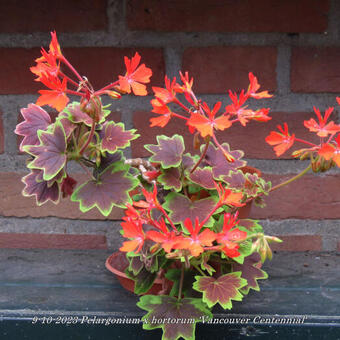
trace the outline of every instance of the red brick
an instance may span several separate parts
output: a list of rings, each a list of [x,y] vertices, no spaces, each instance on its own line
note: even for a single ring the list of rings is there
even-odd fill
[[[117,112],[111,112],[107,118],[107,120],[112,120],[116,121],[116,122],[121,120],[121,114]],[[17,140],[18,154],[25,154],[24,152],[20,152],[19,150],[20,144],[24,137],[22,136],[17,135]],[[49,112],[49,107],[44,107],[50,115],[52,120],[52,122],[56,120],[55,119],[57,115],[55,112]],[[17,120],[17,124],[21,123],[23,121],[23,117],[20,112]],[[0,151],[1,149],[1,139],[0,140]],[[0,124],[1,124],[1,120],[0,119]],[[1,134],[0,133],[0,138],[1,138]]]
[[[128,0],[127,17],[128,26],[131,30],[178,31],[190,32],[195,31],[222,32],[322,32],[327,29],[327,17],[329,9],[329,1],[319,0],[314,1],[306,0],[266,0],[231,1],[212,0],[208,1],[202,0],[192,0],[188,1],[176,0],[169,1],[149,0]]]
[[[297,47],[292,50],[291,67],[291,90],[294,92],[315,93],[320,92],[327,92],[338,93],[340,90],[340,71],[339,66],[340,48],[334,47]]]
[[[194,91],[198,93],[205,93],[209,94],[216,93],[221,93],[225,94],[229,89],[236,91],[248,88],[249,82],[248,73],[252,72],[257,76],[263,89],[273,91],[276,89],[276,66],[277,50],[273,47],[214,47],[194,48],[189,48],[184,51],[182,67],[182,71],[188,71],[190,75],[194,78]]]
[[[4,132],[2,116],[2,112],[0,110],[0,154],[4,152]]]
[[[284,242],[280,243],[271,243],[271,249],[274,251],[296,251],[294,252],[303,251],[322,251],[322,237],[319,235],[280,235],[278,237]]]
[[[107,0],[98,0],[94,1],[90,0],[60,0],[54,5],[47,1],[43,0],[35,0],[33,4],[31,0],[14,0],[9,1],[0,1],[0,31],[3,33],[12,33],[21,32],[25,33],[38,32],[48,32],[55,29],[58,32],[87,32],[107,29],[107,16],[106,12]]]
[[[18,233],[0,233],[0,248],[13,248],[30,249],[34,248],[45,249],[107,249],[106,237],[103,235],[89,235],[67,234],[40,234]]]
[[[273,220],[284,219],[340,219],[340,191],[338,190],[340,183],[340,175],[327,175],[323,176],[313,175],[306,175],[296,181],[270,193],[268,197],[265,197],[266,207],[262,209],[253,205],[250,217],[256,219],[269,219]],[[295,175],[284,175],[264,174],[263,177],[267,180],[272,181],[273,185],[281,183]],[[296,228],[297,232],[299,227],[297,224]]]
[[[36,204],[34,197],[23,197],[21,193],[25,185],[21,182],[21,177],[25,174],[9,173],[1,173],[0,178],[0,216],[31,217],[44,217],[53,216],[65,218],[76,219],[100,220],[109,219],[116,220],[121,218],[123,214],[123,209],[117,208],[113,208],[110,216],[106,218],[95,208],[86,213],[82,213],[79,209],[79,204],[75,202],[71,202],[68,198],[64,199],[57,205],[49,202],[39,207]],[[85,180],[85,176],[76,174],[73,176],[81,185]]]
[[[105,47],[101,48],[66,48],[62,50],[64,54],[81,75],[85,75],[96,89],[106,85],[113,81],[117,80],[119,74],[125,74],[124,56],[132,57],[137,50],[142,57],[142,62],[152,69],[154,75],[151,79],[149,90],[151,89],[151,85],[159,85],[163,83],[164,77],[164,63],[162,50],[153,48],[116,48]],[[0,48],[0,62],[2,66],[0,70],[0,82],[2,85],[0,89],[0,94],[13,94],[36,93],[39,89],[43,89],[44,85],[34,81],[34,76],[29,69],[34,64],[34,60],[40,55],[39,49],[7,48]]]
[[[309,119],[314,114],[299,112],[293,113],[273,112],[269,115],[273,118],[268,123],[251,122],[245,127],[235,123],[231,128],[217,134],[217,137],[220,142],[228,142],[232,149],[239,149],[245,151],[245,158],[273,159],[277,159],[272,147],[265,142],[265,137],[269,135],[271,130],[277,130],[276,126],[287,121],[290,131],[295,133],[297,137],[313,142],[318,143],[318,137],[314,134],[310,133],[303,125],[303,121]],[[176,133],[184,135],[187,151],[193,152],[192,141],[193,137],[189,132],[187,126],[176,118],[172,118],[172,121],[164,128],[155,127],[150,128],[149,118],[157,115],[149,112],[135,112],[133,119],[135,127],[141,135],[137,141],[132,143],[133,157],[146,157],[150,153],[144,149],[143,144],[156,144],[156,136],[162,134],[170,136]],[[293,148],[280,157],[280,159],[289,159],[292,151],[304,147],[302,143],[296,143]]]

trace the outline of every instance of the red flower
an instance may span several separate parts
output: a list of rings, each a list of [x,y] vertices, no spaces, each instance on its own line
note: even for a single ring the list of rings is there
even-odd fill
[[[36,105],[42,106],[44,105],[48,105],[54,108],[59,111],[63,110],[69,101],[69,99],[66,94],[67,86],[67,80],[65,77],[62,81],[58,78],[52,76],[48,74],[42,74],[40,81],[49,88],[52,90],[41,90],[38,92],[42,95],[37,99]]]
[[[239,245],[234,241],[242,241],[247,237],[247,233],[236,228],[231,229],[238,224],[238,219],[237,221],[238,214],[232,215],[228,213],[224,215],[224,219],[223,228],[221,232],[217,236],[217,242],[223,245],[222,251],[229,257],[236,257],[240,255],[238,251]]]
[[[277,156],[281,155],[285,152],[294,144],[295,136],[294,134],[290,135],[288,132],[288,127],[287,123],[284,123],[284,128],[282,128],[279,124],[277,127],[280,131],[281,133],[274,131],[271,132],[269,136],[266,137],[266,142],[270,145],[275,145],[274,150]]]
[[[195,227],[193,227],[192,222],[188,217],[184,222],[186,228],[190,235],[183,237],[182,241],[177,243],[175,247],[177,249],[187,249],[190,251],[191,255],[196,257],[200,255],[204,250],[203,246],[212,246],[212,245],[216,238],[216,234],[212,231],[208,229],[205,229],[201,232],[202,227],[199,223],[198,218],[196,218],[195,223]]]
[[[304,121],[304,126],[310,130],[312,132],[316,132],[319,137],[326,137],[330,134],[334,134],[340,131],[340,126],[335,124],[331,120],[327,125],[327,121],[334,109],[333,107],[328,108],[325,113],[324,117],[323,118],[318,108],[317,110],[314,106],[314,110],[318,118],[319,122],[318,124],[312,117],[309,121]]]
[[[340,166],[340,135],[339,135],[335,138],[336,144],[336,145],[328,143],[324,144],[323,145],[318,152],[318,154],[325,158],[326,160],[330,160],[331,159],[336,163],[339,168]]]
[[[260,86],[258,83],[257,79],[250,71],[249,76],[249,78],[250,84],[248,88],[247,95],[248,95],[253,98],[258,99],[265,98],[269,98],[273,96],[274,95],[269,94],[268,91],[264,91],[259,93],[256,93]]]
[[[216,112],[217,113],[221,106],[221,102],[217,102],[212,111],[205,102],[202,107],[207,116],[201,114],[196,112],[191,114],[191,116],[187,123],[188,125],[197,129],[200,133],[202,137],[213,136],[213,129],[223,130],[230,127],[232,124],[229,119],[229,116],[222,115],[215,119]]]
[[[131,220],[126,222],[122,222],[121,225],[123,229],[123,235],[124,237],[132,239],[133,240],[123,242],[123,246],[119,250],[125,252],[135,251],[135,253],[138,253],[141,249],[144,243],[145,237],[145,235],[143,231],[141,221]]]
[[[141,58],[137,51],[135,55],[131,60],[125,56],[124,59],[127,71],[125,76],[119,76],[119,83],[120,89],[124,92],[131,93],[131,89],[135,95],[143,96],[147,95],[147,92],[145,84],[150,82],[150,78],[152,75],[152,70],[144,65],[146,64],[141,64],[138,68]]]

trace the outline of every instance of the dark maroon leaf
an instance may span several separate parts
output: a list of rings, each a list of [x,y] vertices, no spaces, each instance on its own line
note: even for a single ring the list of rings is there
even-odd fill
[[[169,216],[174,223],[183,223],[186,218],[190,218],[193,224],[195,221],[196,217],[198,217],[199,221],[203,221],[209,214],[212,211],[216,204],[216,198],[210,197],[194,201],[191,201],[188,197],[181,194],[172,192],[166,196],[164,205],[162,206],[170,212]]]
[[[69,138],[74,130],[76,129],[77,125],[71,122],[68,118],[64,116],[64,112],[61,112],[57,118],[56,121],[60,121],[64,129],[66,137]]]
[[[60,192],[59,186],[58,182],[54,181],[43,181],[43,173],[41,170],[33,169],[29,174],[22,178],[22,182],[25,184],[25,188],[23,190],[23,196],[29,197],[30,196],[35,196],[37,205],[41,205],[48,201],[52,201],[55,204],[59,202]]]
[[[163,184],[164,189],[169,190],[173,189],[177,191],[180,191],[182,187],[181,176],[179,169],[180,168],[171,168],[167,169],[162,169],[162,171],[161,175],[157,177],[158,182]]]
[[[162,328],[163,332],[162,340],[176,340],[182,337],[184,340],[193,340],[195,336],[195,327],[197,322],[201,322],[206,319],[211,319],[212,315],[210,311],[200,299],[188,298],[178,299],[174,297],[162,295],[146,295],[141,297],[139,302],[137,304],[138,307],[149,312],[142,318],[143,322],[143,328],[149,330],[158,328]]]
[[[97,180],[91,180],[80,185],[73,193],[71,197],[72,201],[80,202],[80,210],[85,213],[96,206],[104,216],[108,216],[111,213],[113,206],[125,208],[126,203],[132,203],[129,192],[138,185],[138,180],[136,179],[128,173],[129,168],[122,162],[114,164],[103,171],[99,176]]]
[[[98,169],[99,173],[100,172],[104,171],[107,167],[113,164],[122,160],[123,158],[123,156],[122,151],[118,151],[112,154],[106,152],[104,156],[102,153],[101,158],[100,165]]]
[[[195,276],[196,280],[193,285],[193,288],[198,291],[203,293],[202,300],[210,307],[211,307],[218,303],[225,309],[232,309],[232,300],[238,301],[242,300],[243,296],[240,292],[241,288],[247,285],[247,281],[241,277],[241,272],[234,272],[232,273],[226,274],[219,277],[218,278],[205,276]]]
[[[51,119],[48,113],[39,106],[33,104],[29,104],[27,108],[21,109],[21,113],[25,120],[16,126],[15,133],[19,135],[24,137],[20,145],[20,151],[23,151],[23,146],[28,145],[36,145],[40,143],[37,133],[38,130],[45,130],[51,122]]]
[[[114,153],[118,148],[125,148],[129,146],[131,140],[138,138],[139,134],[133,134],[137,131],[134,129],[126,131],[123,123],[116,123],[111,121],[104,124],[103,129],[103,135],[102,139],[101,144],[102,151],[106,151],[110,153]]]
[[[214,177],[218,179],[220,176],[229,174],[229,171],[233,170],[234,171],[246,165],[245,161],[241,160],[244,154],[243,151],[238,150],[230,151],[229,144],[223,142],[222,146],[227,152],[233,156],[235,162],[229,162],[226,158],[222,151],[217,147],[210,143],[202,166],[206,166],[207,165],[212,167]]]
[[[215,189],[215,182],[213,177],[212,170],[210,167],[205,167],[203,168],[196,168],[194,172],[189,175],[189,179],[193,182],[197,184],[198,184],[204,188],[209,189]]]
[[[66,107],[63,112],[67,114],[69,120],[74,123],[83,123],[87,125],[87,126],[91,126],[93,121],[93,119],[85,112],[81,110],[80,105],[78,102],[73,102]]]
[[[236,263],[232,264],[233,271],[238,271],[242,272],[241,277],[247,280],[247,285],[241,288],[241,292],[244,294],[248,294],[250,289],[257,291],[261,290],[260,289],[257,280],[269,278],[266,272],[258,268],[261,262],[261,256],[257,253],[253,253],[252,255],[245,257],[243,264]]]
[[[58,174],[62,170],[65,165],[67,160],[66,149],[66,138],[65,133],[63,127],[60,122],[56,122],[53,127],[53,129],[49,129],[49,131],[45,131],[39,130],[38,135],[40,141],[40,145],[34,146],[25,146],[24,151],[29,153],[35,157],[33,161],[28,164],[28,168],[33,169],[39,169],[43,170],[44,176],[43,175],[44,180],[50,180]]]
[[[184,171],[188,171],[189,172],[193,167],[195,165],[199,158],[197,155],[193,156],[189,153],[187,153],[183,155],[182,160],[182,164],[181,164]]]
[[[153,154],[149,160],[152,162],[161,163],[162,167],[165,168],[175,167],[179,166],[182,160],[182,156],[184,151],[184,142],[183,137],[179,135],[175,135],[170,138],[162,135],[163,136],[157,136],[158,145],[153,145],[151,144],[145,145],[145,148]]]
[[[77,181],[68,175],[67,176],[63,181],[61,185],[61,189],[63,198],[70,196],[71,196],[77,183]]]
[[[241,170],[237,170],[239,171],[230,171],[228,175],[224,175],[220,176],[220,179],[227,184],[227,188],[238,190],[243,190],[245,186],[246,179],[245,176]]]

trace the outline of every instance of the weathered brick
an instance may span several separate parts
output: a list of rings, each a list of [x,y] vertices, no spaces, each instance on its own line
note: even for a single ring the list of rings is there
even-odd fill
[[[2,112],[0,110],[0,154],[4,152],[4,132],[2,116]]]
[[[201,48],[189,48],[184,51],[182,66],[182,71],[188,71],[190,76],[194,77],[194,91],[198,93],[205,93],[209,94],[216,93],[225,93],[230,89],[234,91],[238,91],[248,88],[249,82],[248,73],[253,72],[258,78],[262,89],[272,91],[276,90],[276,66],[277,50],[273,47],[238,47],[220,47],[213,46]]]
[[[25,174],[9,173],[1,173],[0,178],[0,216],[31,217],[44,217],[53,216],[65,218],[76,219],[100,220],[109,219],[116,220],[121,218],[123,214],[123,209],[117,208],[113,208],[112,213],[106,218],[95,208],[86,213],[82,213],[79,209],[79,204],[75,202],[71,202],[68,198],[60,200],[62,201],[57,205],[49,202],[39,207],[36,204],[34,197],[23,197],[22,192],[24,185],[21,181],[21,177]],[[77,180],[79,184],[83,183],[87,178],[83,175],[71,175]]]
[[[309,251],[322,251],[322,237],[319,235],[280,235],[278,237],[284,242],[280,243],[271,243],[271,249],[274,251],[292,251],[296,252]]]
[[[340,48],[334,47],[297,47],[292,50],[291,65],[291,90],[294,92],[315,93],[320,92],[327,92],[338,93],[340,89],[340,71],[339,66]],[[334,103],[329,105],[335,105],[335,98]]]
[[[268,197],[265,197],[266,207],[262,209],[255,206],[252,207],[250,217],[256,219],[269,219],[273,220],[293,218],[298,219],[336,219],[340,218],[340,191],[338,190],[340,183],[340,175],[329,175],[321,176],[308,174],[290,184],[283,187],[270,193]],[[275,185],[281,183],[295,175],[284,175],[264,174],[263,176],[266,180],[270,180]],[[299,227],[297,224],[296,228],[297,232]]]
[[[324,32],[327,28],[327,17],[329,9],[329,1],[319,0],[314,1],[304,0],[276,0],[275,2],[268,0],[228,1],[212,0],[208,1],[200,0],[183,1],[179,0],[166,1],[154,0],[129,0],[127,7],[127,18],[128,26],[131,30],[178,31],[190,32],[197,31],[220,32]]]
[[[30,249],[34,248],[45,249],[107,249],[106,237],[102,235],[56,234],[41,234],[19,233],[0,233],[0,248],[13,248]]]
[[[337,251],[340,252],[340,241],[338,241],[337,246]]]
[[[137,50],[142,57],[142,62],[152,69],[154,75],[151,79],[149,90],[151,89],[151,85],[160,85],[164,79],[164,62],[162,50],[154,48],[113,48],[109,47],[95,48],[86,47],[82,48],[66,48],[62,50],[64,54],[81,75],[85,75],[96,89],[98,89],[118,79],[118,74],[125,74],[124,56],[132,57]],[[35,77],[28,69],[34,64],[34,60],[40,55],[39,49],[7,48],[0,48],[0,62],[2,66],[0,70],[0,82],[2,85],[0,89],[0,94],[19,94],[32,93],[36,94],[38,90],[45,88],[43,84],[34,81]]]
[[[287,122],[291,132],[296,134],[296,137],[304,139],[308,141],[318,143],[318,137],[314,134],[310,133],[303,125],[303,121],[313,117],[312,113],[297,112],[295,113],[273,112],[269,114],[273,119],[265,123],[251,122],[245,127],[237,123],[230,128],[222,132],[217,132],[217,137],[220,142],[228,142],[232,149],[239,149],[244,151],[247,158],[270,159],[277,159],[272,147],[265,142],[265,138],[269,135],[272,130],[277,131],[277,125]],[[176,118],[172,118],[172,120],[165,128],[154,127],[150,128],[149,118],[158,115],[148,112],[135,112],[133,118],[134,125],[138,130],[141,135],[137,141],[132,144],[133,157],[145,157],[149,155],[148,151],[144,149],[143,144],[156,144],[156,136],[162,134],[169,136],[178,133],[183,135],[186,143],[187,151],[193,152],[192,141],[193,138],[184,122]],[[283,159],[290,159],[293,151],[305,146],[300,143],[295,143],[295,145],[283,155],[278,158]]]
[[[0,1],[0,31],[3,33],[12,33],[21,32],[25,33],[38,32],[48,32],[55,29],[58,32],[83,32],[107,30],[107,16],[106,12],[107,0],[98,0],[94,1],[90,0],[59,0],[57,5],[52,5],[48,1],[42,0],[35,0],[34,4],[29,0],[14,0],[9,1]]]

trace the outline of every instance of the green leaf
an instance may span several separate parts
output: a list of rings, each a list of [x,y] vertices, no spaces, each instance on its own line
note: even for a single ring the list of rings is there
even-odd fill
[[[149,271],[144,267],[139,271],[140,272],[136,275],[135,275],[127,269],[125,272],[127,276],[131,279],[135,281],[134,292],[135,294],[139,295],[144,294],[149,291],[149,290],[152,286],[154,282],[157,277],[157,273],[156,272],[152,273]]]
[[[150,162],[161,163],[162,168],[178,167],[182,160],[182,156],[185,148],[184,145],[184,141],[182,136],[176,134],[170,138],[166,136],[156,136],[158,144],[156,145],[149,144],[144,146],[147,150],[153,154],[149,159]]]
[[[247,285],[247,280],[241,278],[241,272],[234,272],[227,274],[223,275],[217,278],[205,276],[196,276],[195,278],[196,280],[193,286],[194,289],[198,291],[203,293],[202,299],[209,307],[213,307],[214,305],[218,303],[225,309],[232,309],[232,300],[237,301],[242,301],[243,296],[240,292],[241,288]]]
[[[140,182],[128,173],[129,167],[122,162],[117,162],[103,171],[99,176],[97,180],[91,180],[84,183],[75,189],[70,199],[75,202],[80,202],[80,210],[85,213],[96,206],[104,216],[108,216],[111,212],[114,205],[123,209],[127,203],[133,203],[128,193],[137,186]]]
[[[258,268],[258,266],[261,262],[260,254],[254,252],[251,256],[246,257],[243,264],[237,264],[239,263],[232,264],[233,271],[238,271],[242,272],[241,277],[247,280],[247,285],[241,289],[242,294],[248,294],[250,289],[257,291],[261,290],[260,289],[257,280],[262,279],[268,279],[268,274],[264,271]]]
[[[185,218],[190,218],[193,224],[196,218],[197,216],[200,222],[204,220],[214,208],[216,204],[216,198],[210,197],[194,201],[191,201],[188,197],[178,193],[171,193],[166,196],[165,201],[163,207],[170,212],[169,216],[174,223],[184,223]]]
[[[212,318],[212,315],[210,311],[200,299],[188,298],[179,299],[169,296],[164,296],[146,295],[141,297],[139,302],[137,304],[138,307],[149,312],[141,319],[144,321],[143,328],[147,330],[152,330],[160,327],[163,331],[162,340],[176,340],[182,338],[186,340],[194,340],[196,323],[202,321],[207,318]]]

